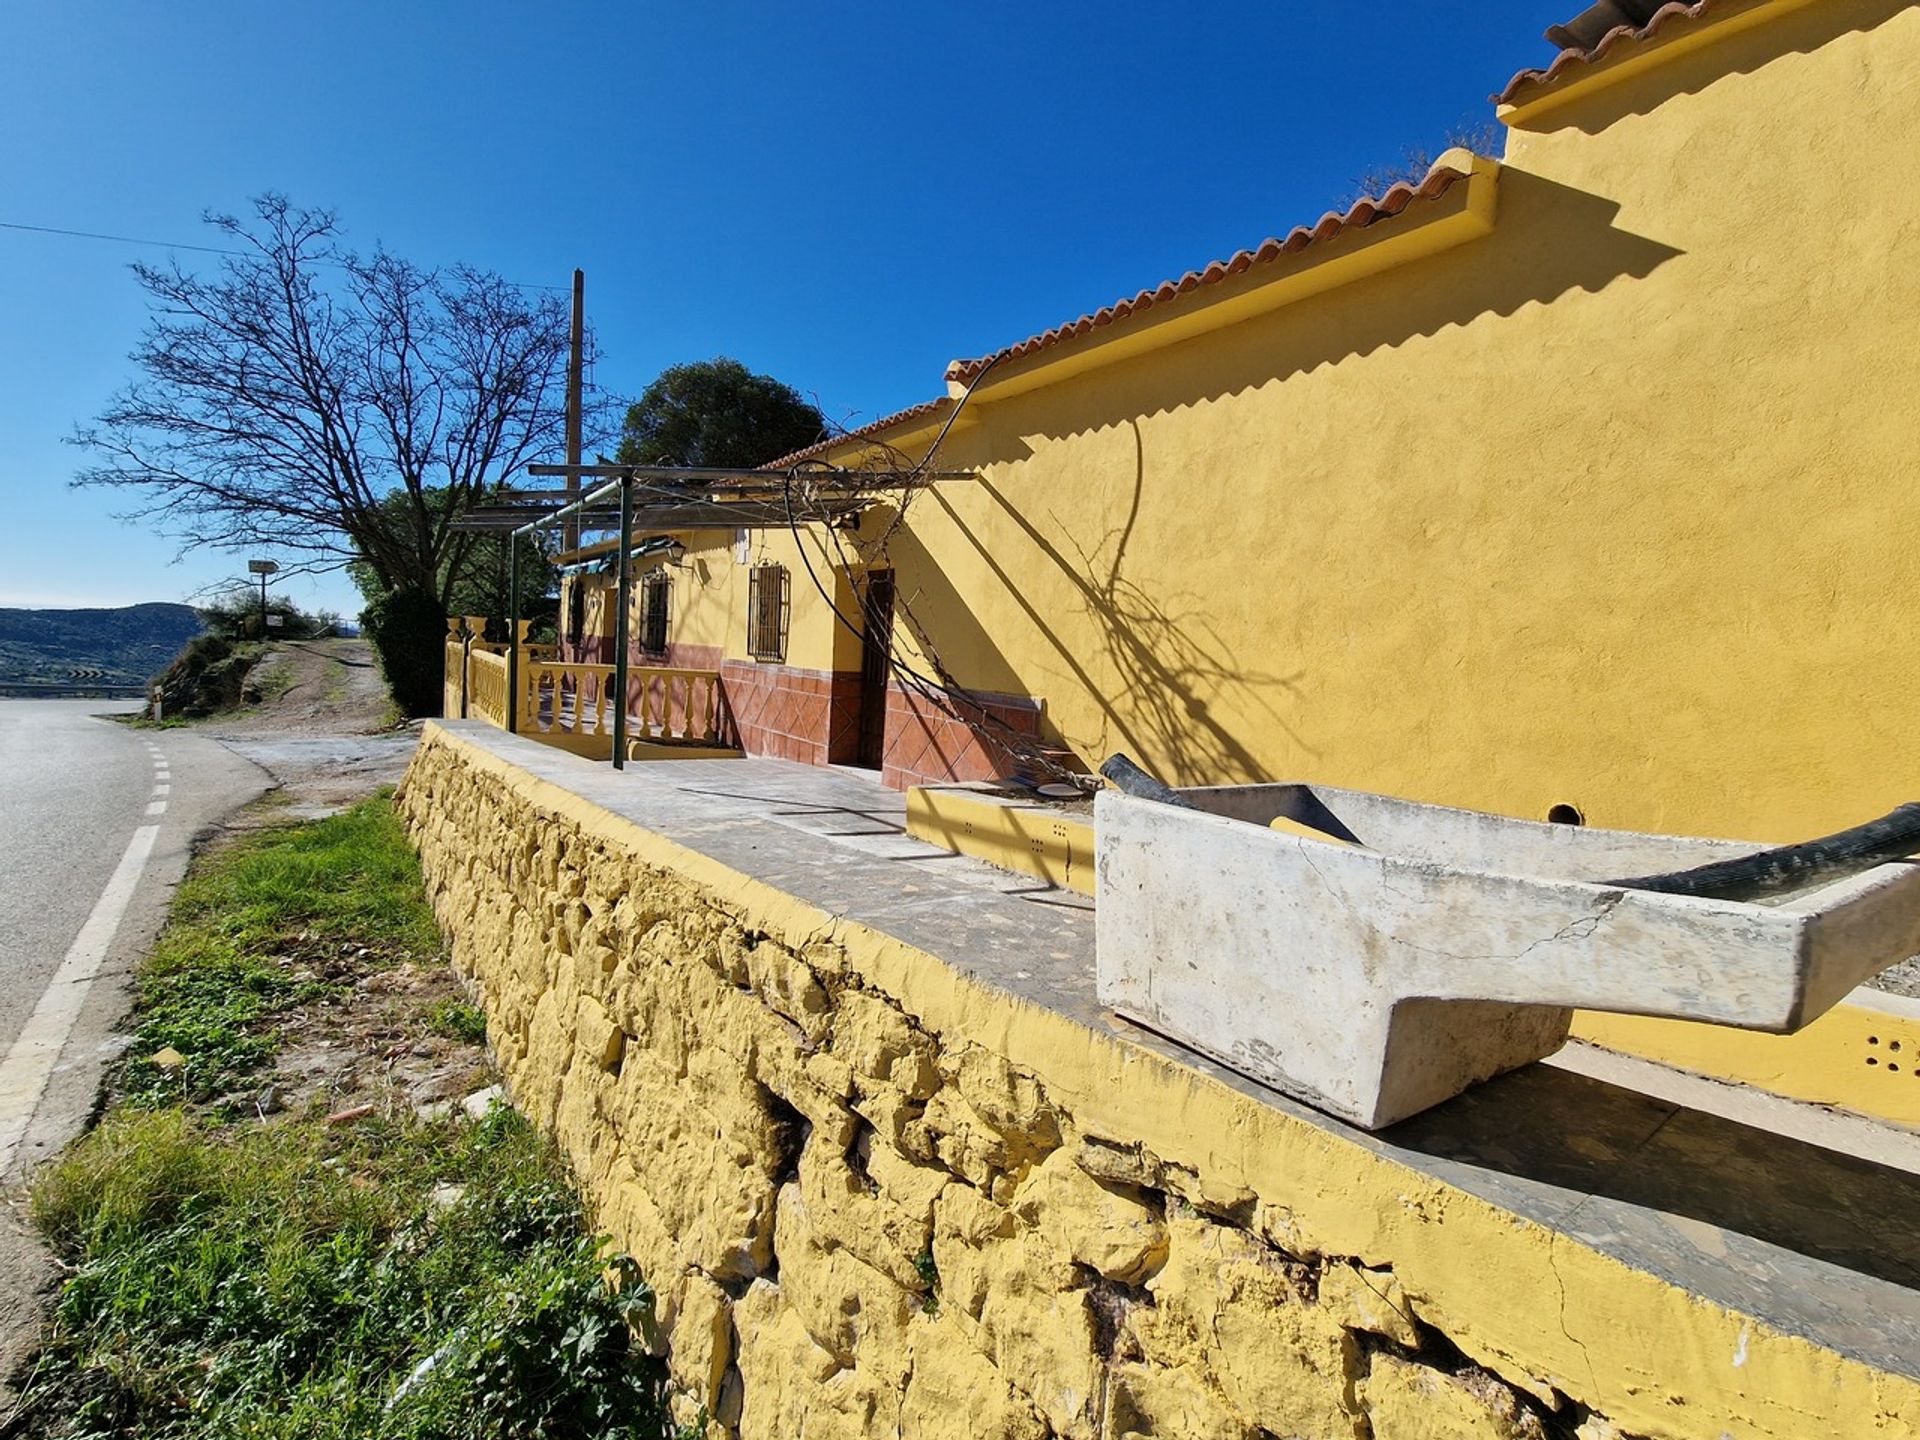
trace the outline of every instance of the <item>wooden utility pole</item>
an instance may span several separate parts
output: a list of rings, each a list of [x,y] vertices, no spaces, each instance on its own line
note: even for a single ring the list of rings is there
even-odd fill
[[[567,391],[566,464],[572,468],[582,464],[583,347],[584,324],[584,272],[577,268],[573,273],[570,348]],[[568,518],[565,527],[564,547],[568,552],[580,547],[580,528],[578,518]],[[566,476],[566,493],[569,502],[580,498],[581,478],[575,470]]]

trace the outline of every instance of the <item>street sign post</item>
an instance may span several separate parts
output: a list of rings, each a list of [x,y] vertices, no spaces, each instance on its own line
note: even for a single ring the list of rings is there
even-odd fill
[[[263,637],[267,629],[275,627],[277,618],[268,615],[267,589],[269,577],[279,570],[277,562],[270,560],[249,560],[248,565],[249,573],[258,575],[260,579],[262,630]]]

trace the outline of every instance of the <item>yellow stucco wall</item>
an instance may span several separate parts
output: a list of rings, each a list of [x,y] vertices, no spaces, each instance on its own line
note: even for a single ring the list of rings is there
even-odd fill
[[[742,549],[734,531],[691,531],[676,536],[687,547],[683,558],[672,562],[659,555],[636,557],[630,631],[638,638],[642,614],[641,578],[663,568],[672,582],[669,622],[670,644],[716,648],[724,659],[750,660],[747,645],[749,571],[758,564],[784,565],[789,571],[791,609],[785,665],[814,670],[856,670],[861,662],[858,636],[834,618],[803,562],[802,545],[820,584],[831,590],[836,605],[850,618],[858,616],[858,600],[841,559],[852,554],[851,545],[837,550],[829,537],[809,527],[800,539],[785,529],[749,531]],[[610,576],[587,580],[586,635],[612,637],[615,605]]]
[[[1777,3],[1778,17],[1587,94],[1510,133],[1491,234],[1214,332],[1063,378],[1069,345],[988,376],[939,459],[983,477],[918,496],[889,554],[916,615],[951,668],[970,686],[1046,697],[1048,719],[1088,763],[1121,748],[1171,779],[1191,782],[1300,777],[1534,817],[1565,801],[1602,826],[1782,839],[1861,821],[1917,789],[1908,733],[1920,722],[1920,693],[1908,683],[1920,554],[1914,314],[1920,313],[1920,191],[1902,180],[1920,143],[1920,11],[1903,3]]]
[[[669,639],[672,644],[708,647],[730,654],[744,643],[745,613],[745,588],[718,582],[732,570],[733,532],[693,532],[682,537],[688,549],[683,560],[669,568],[672,601],[669,618]]]
[[[1153,1052],[987,987],[931,955],[816,909],[597,808],[430,724],[399,797],[457,964],[478,983],[515,1101],[561,1138],[606,1230],[636,1257],[658,1294],[657,1322],[686,1419],[706,1407],[715,1440],[808,1437],[1285,1436],[1515,1440],[1578,1429],[1579,1440],[1795,1440],[1920,1434],[1920,1387],[1730,1312]]]
[[[783,565],[789,573],[790,619],[785,665],[816,671],[857,670],[860,665],[860,639],[836,618],[820,589],[830,590],[834,605],[851,620],[859,615],[859,602],[841,558],[851,558],[855,552],[850,542],[837,549],[830,538],[814,527],[806,527],[799,537],[783,528],[748,532],[746,563],[735,563],[717,578],[737,599],[741,620],[729,637],[728,657],[747,659],[745,622],[749,570],[756,564]]]

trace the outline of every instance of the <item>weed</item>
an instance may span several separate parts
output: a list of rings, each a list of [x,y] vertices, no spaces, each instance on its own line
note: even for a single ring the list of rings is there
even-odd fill
[[[225,1133],[171,1113],[118,1112],[45,1174],[33,1191],[34,1219],[74,1267],[60,1294],[39,1384],[53,1388],[35,1407],[61,1440],[132,1434],[162,1437],[230,1436],[463,1440],[485,1436],[666,1436],[660,1365],[639,1355],[629,1336],[648,1318],[652,1299],[627,1258],[607,1254],[589,1233],[553,1149],[515,1113],[499,1108],[477,1125],[378,1122],[342,1132],[311,1121]]]
[[[114,714],[110,718],[129,728],[148,730],[166,730],[191,728],[192,722],[185,718],[168,713],[162,720],[156,721],[143,713]]]
[[[487,1021],[484,1012],[478,1007],[466,1001],[449,998],[435,1004],[429,1014],[429,1026],[434,1033],[471,1044],[483,1044],[487,1036]]]
[[[282,655],[280,663],[269,665],[258,665],[248,675],[248,686],[257,698],[256,703],[271,703],[279,701],[295,687],[298,678],[291,664]]]
[[[442,953],[412,854],[384,795],[329,820],[268,828],[196,863],[136,990],[137,1052],[101,1125],[43,1172],[30,1194],[33,1219],[68,1265],[41,1360],[6,1431],[53,1440],[140,1436],[164,1440],[454,1440],[581,1435],[668,1440],[663,1370],[630,1340],[650,1320],[652,1299],[632,1263],[591,1234],[555,1149],[507,1107],[476,1123],[368,1113],[339,1126],[315,1116],[230,1124],[178,1104],[213,1097],[272,1059],[290,1006],[353,993],[349,982],[402,961],[434,962]],[[484,1016],[470,1004],[449,1000],[422,1016],[443,1033],[484,1034]],[[185,1060],[163,1068],[150,1057],[168,1046]]]
[[[180,948],[167,944],[170,938],[192,948],[206,935],[218,936],[243,949],[258,950],[317,940],[352,940],[363,946],[388,946],[422,959],[438,956],[442,942],[422,892],[418,866],[386,791],[339,815],[318,821],[266,830],[210,857],[182,886],[175,901],[172,924],[153,960],[156,968],[170,969],[182,962]]]
[[[437,958],[442,948],[414,861],[389,800],[382,795],[328,820],[269,828],[202,859],[179,889],[171,918],[137,983],[137,1026],[130,1059],[117,1078],[120,1094],[132,1103],[150,1106],[218,1097],[272,1058],[280,1041],[271,1018],[298,1004],[341,993],[342,987],[328,977],[346,947],[359,967]],[[163,1067],[152,1057],[170,1047],[184,1061]]]
[[[940,1279],[934,1257],[930,1247],[925,1249],[915,1258],[914,1269],[925,1290],[922,1300],[922,1311],[930,1315],[938,1313]]]
[[[339,659],[330,659],[325,673],[323,699],[330,703],[337,703],[346,699],[350,691],[350,677],[348,667]]]

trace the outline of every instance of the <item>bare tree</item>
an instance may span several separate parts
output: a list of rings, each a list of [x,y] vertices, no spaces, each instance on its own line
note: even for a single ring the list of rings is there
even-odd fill
[[[1354,200],[1382,198],[1397,184],[1418,185],[1441,156],[1449,149],[1464,148],[1482,156],[1497,157],[1504,151],[1506,129],[1495,120],[1456,125],[1446,130],[1437,147],[1424,144],[1403,148],[1397,160],[1370,167],[1351,182]]]
[[[140,497],[131,514],[184,543],[229,551],[269,549],[291,557],[294,571],[328,570],[353,561],[386,593],[410,592],[444,610],[475,539],[452,528],[453,520],[524,466],[562,447],[569,316],[559,294],[534,297],[497,275],[463,266],[425,270],[380,248],[367,258],[342,248],[337,216],[269,194],[254,201],[252,219],[205,216],[240,251],[208,276],[170,265],[132,267],[153,304],[148,326],[131,358],[142,374],[72,437],[96,457],[75,483],[124,489]],[[609,406],[595,396],[586,414],[589,443],[606,435]]]

